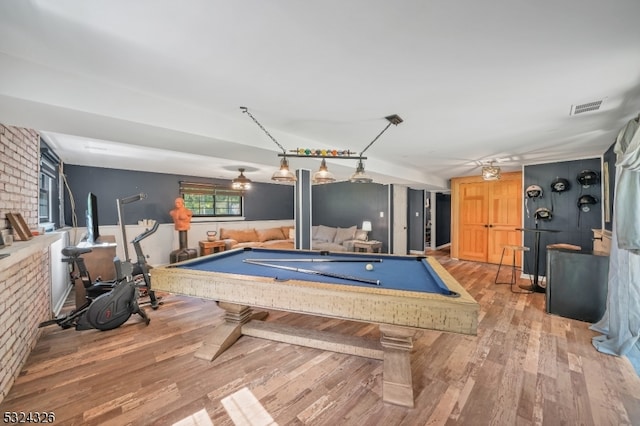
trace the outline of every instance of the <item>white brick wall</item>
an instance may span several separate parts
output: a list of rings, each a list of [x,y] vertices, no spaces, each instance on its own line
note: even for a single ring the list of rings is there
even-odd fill
[[[8,126],[0,125],[0,230],[10,227],[6,218],[6,212],[20,213],[31,229],[36,229],[38,221],[38,188],[39,166],[39,134],[34,130]]]
[[[2,260],[3,265],[9,265],[0,271],[0,367],[0,402],[2,402],[25,363],[41,332],[37,327],[41,320],[49,317],[51,310],[50,302],[49,249],[45,248],[16,263],[10,262],[14,255]],[[6,212],[20,213],[32,230],[38,226],[39,133],[30,129],[0,125],[0,230],[9,228]],[[14,246],[28,243],[14,242]]]

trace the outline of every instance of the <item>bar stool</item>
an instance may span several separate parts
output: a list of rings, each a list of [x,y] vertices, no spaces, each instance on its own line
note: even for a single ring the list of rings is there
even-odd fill
[[[516,253],[520,252],[524,253],[530,251],[530,247],[515,245],[504,245],[503,248],[499,265],[494,282],[496,284],[510,284],[510,288],[512,293],[532,293],[532,291],[514,291],[514,287],[513,287],[516,282],[516,271],[521,269],[516,267]],[[511,280],[508,282],[499,282],[498,279],[500,271],[502,267],[505,254],[507,250],[512,250],[512,257]],[[532,284],[533,287],[533,281]]]

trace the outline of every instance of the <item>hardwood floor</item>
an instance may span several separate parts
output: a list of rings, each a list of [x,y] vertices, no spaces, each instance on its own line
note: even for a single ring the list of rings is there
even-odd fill
[[[222,321],[222,311],[211,301],[168,295],[158,311],[148,310],[152,322],[146,328],[137,316],[118,329],[107,332],[47,329],[28,359],[24,369],[0,407],[2,411],[54,411],[57,425],[170,425],[205,408],[214,425],[233,424],[220,400],[246,386],[278,425],[299,424],[326,425],[640,425],[640,381],[627,359],[604,355],[593,349],[589,324],[544,313],[544,294],[512,294],[508,285],[493,285],[496,265],[451,260],[446,252],[431,252],[482,305],[477,337],[431,331],[419,331],[411,357],[417,408],[408,409],[381,402],[381,361],[289,345],[245,336],[212,363],[192,356],[212,327]],[[378,339],[376,327],[364,324],[273,311],[267,319]]]

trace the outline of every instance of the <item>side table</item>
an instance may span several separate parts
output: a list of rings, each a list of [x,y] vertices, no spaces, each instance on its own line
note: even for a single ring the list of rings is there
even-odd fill
[[[200,256],[203,256],[215,253],[225,251],[225,242],[220,240],[214,241],[203,240],[199,242],[200,252]]]
[[[382,242],[374,240],[370,240],[368,241],[360,241],[354,242],[354,252],[380,253],[382,248]]]

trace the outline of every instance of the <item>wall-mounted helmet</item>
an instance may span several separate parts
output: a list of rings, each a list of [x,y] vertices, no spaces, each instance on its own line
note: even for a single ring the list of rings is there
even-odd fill
[[[540,207],[535,211],[534,216],[536,220],[543,220],[548,221],[552,219],[553,215],[552,213],[548,208],[544,207]]]
[[[566,179],[557,177],[551,184],[551,188],[552,192],[562,192],[567,191],[571,188],[570,182]]]
[[[598,183],[599,179],[597,172],[590,170],[584,170],[579,173],[577,177],[577,181],[585,188]]]
[[[589,212],[591,208],[591,204],[592,205],[598,204],[596,198],[592,196],[587,194],[588,195],[584,195],[580,196],[577,202],[577,205],[580,210],[584,212]]]
[[[538,185],[533,184],[527,187],[525,192],[526,192],[527,199],[528,198],[542,198],[543,194],[543,192],[542,188]]]

